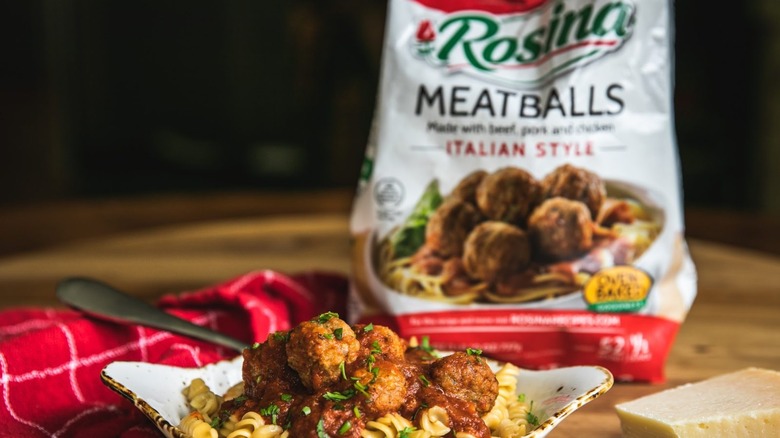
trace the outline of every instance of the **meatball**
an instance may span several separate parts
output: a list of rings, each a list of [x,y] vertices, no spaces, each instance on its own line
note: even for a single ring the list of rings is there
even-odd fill
[[[319,390],[331,384],[340,378],[340,365],[352,363],[357,357],[360,345],[353,331],[347,323],[330,313],[326,313],[309,321],[303,322],[290,331],[286,349],[288,365],[297,372],[304,386],[310,390]]]
[[[460,399],[474,403],[477,412],[482,415],[488,412],[493,406],[498,394],[498,383],[493,371],[481,356],[463,352],[456,352],[438,360],[431,365],[431,378],[446,392]]]
[[[431,216],[426,227],[426,245],[432,248],[440,255],[444,257],[460,256],[463,251],[463,245],[468,234],[480,220],[480,215],[477,209],[470,204],[459,199],[452,198],[441,204]]]
[[[530,173],[518,168],[506,167],[486,176],[477,188],[476,197],[477,204],[480,210],[487,218],[517,225],[523,225],[528,215],[536,204],[539,196],[540,186]]]
[[[354,396],[359,397],[365,397],[366,402],[362,406],[370,417],[376,418],[392,412],[397,412],[405,400],[407,393],[407,384],[406,377],[396,364],[390,361],[380,361],[375,362],[370,371],[367,367],[357,368],[350,378],[354,382],[353,387],[360,388],[360,393]]]
[[[375,325],[357,325],[353,327],[357,338],[360,343],[360,358],[365,358],[373,354],[374,359],[383,358],[396,361],[403,360],[407,345],[406,341],[402,340],[393,330],[385,326]]]
[[[301,384],[296,372],[287,365],[286,345],[288,332],[279,332],[270,334],[266,341],[243,350],[242,354],[244,359],[242,370],[245,387],[244,391],[249,397],[259,399],[263,397],[265,393],[279,390],[280,385],[283,392],[291,392]]]
[[[546,200],[534,211],[529,219],[529,232],[535,253],[543,260],[552,261],[564,260],[574,258],[582,254],[592,247],[594,226],[587,206],[583,202],[557,197]]]
[[[477,226],[469,235],[466,241],[463,258],[463,266],[468,274],[473,278],[489,282],[493,282],[498,279],[516,272],[522,271],[530,262],[530,244],[526,233],[518,227],[506,223],[494,221],[488,221]]]
[[[595,218],[598,214],[606,198],[606,188],[599,176],[585,169],[576,167],[569,164],[564,164],[553,171],[544,177],[541,183],[541,190],[543,199],[547,199],[555,197],[561,197],[581,202],[586,205],[590,213],[591,218]]]
[[[451,197],[460,199],[473,205],[476,205],[476,194],[477,188],[487,174],[489,173],[483,170],[478,170],[469,174],[462,179],[452,191],[450,195]]]

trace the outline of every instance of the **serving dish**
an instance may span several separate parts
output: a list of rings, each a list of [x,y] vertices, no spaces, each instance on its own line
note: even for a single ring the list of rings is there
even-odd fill
[[[176,426],[190,410],[181,391],[195,378],[202,378],[215,393],[224,393],[230,386],[241,381],[243,359],[239,356],[233,359],[219,362],[199,368],[184,368],[139,362],[112,362],[100,372],[103,383],[132,402],[167,438],[185,438],[184,434]],[[543,438],[570,414],[610,389],[613,383],[613,377],[609,371],[599,366],[577,366],[542,371],[522,370],[518,376],[518,393],[524,394],[525,399],[532,402],[540,425],[522,438]],[[497,370],[501,365],[491,360],[491,367]]]

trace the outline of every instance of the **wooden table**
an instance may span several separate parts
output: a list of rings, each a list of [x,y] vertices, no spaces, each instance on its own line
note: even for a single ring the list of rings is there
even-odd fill
[[[311,214],[305,215],[226,220],[174,225],[132,231],[0,258],[0,307],[56,305],[53,286],[64,276],[81,275],[97,277],[151,301],[165,293],[199,288],[251,270],[266,268],[289,272],[316,268],[346,273],[349,269],[349,241],[346,214]],[[690,240],[689,244],[699,273],[699,295],[680,331],[667,365],[668,382],[664,385],[618,384],[605,395],[575,413],[549,436],[554,437],[620,437],[619,423],[613,408],[615,404],[669,387],[752,366],[780,369],[780,257],[698,240]]]

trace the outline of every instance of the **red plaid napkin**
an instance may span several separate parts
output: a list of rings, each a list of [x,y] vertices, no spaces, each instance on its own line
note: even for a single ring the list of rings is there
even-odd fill
[[[37,309],[21,309],[0,312],[0,437],[113,437],[134,438],[162,436],[155,427],[129,402],[103,385],[98,376],[102,368],[112,361],[142,361],[188,367],[197,367],[237,355],[234,351],[165,332],[138,326],[127,326],[89,319],[72,310]],[[288,276],[270,270],[247,274],[204,290],[163,297],[158,304],[171,313],[250,343],[264,340],[270,332],[283,330],[325,311],[345,312],[346,278],[337,274],[311,273]]]

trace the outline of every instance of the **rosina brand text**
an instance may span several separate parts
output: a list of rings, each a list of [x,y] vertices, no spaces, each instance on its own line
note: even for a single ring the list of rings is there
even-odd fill
[[[454,54],[460,51],[467,62],[477,70],[490,71],[496,66],[519,65],[533,64],[542,60],[548,55],[568,47],[583,45],[615,45],[630,35],[633,22],[634,6],[627,2],[618,1],[604,4],[597,9],[591,3],[577,10],[566,10],[565,3],[560,2],[553,9],[552,16],[547,25],[533,29],[520,35],[503,35],[501,31],[502,22],[491,16],[474,14],[451,16],[439,25],[440,33],[450,35],[439,48],[435,56],[441,62],[448,65]],[[613,41],[605,40],[614,37]]]

